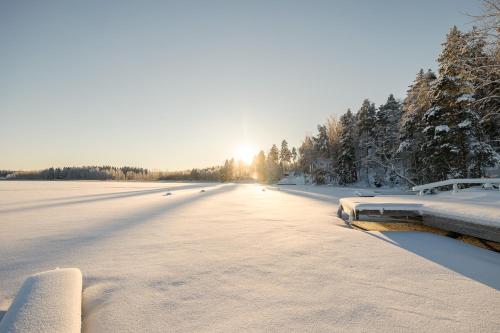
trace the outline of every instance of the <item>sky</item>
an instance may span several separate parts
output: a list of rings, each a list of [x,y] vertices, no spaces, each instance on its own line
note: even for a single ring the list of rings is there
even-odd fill
[[[453,24],[466,31],[472,27],[471,19],[463,13],[480,13],[481,3],[476,0],[423,0],[255,1],[124,1],[14,1],[0,0],[0,169],[37,169],[54,166],[99,165],[130,165],[162,170],[175,170],[216,165],[233,156],[238,146],[244,144],[267,151],[273,143],[279,144],[285,138],[291,146],[299,146],[305,135],[314,134],[317,126],[331,115],[341,115],[348,108],[357,111],[365,97],[381,105],[390,93],[401,99],[420,68],[437,68],[436,61],[446,34]]]

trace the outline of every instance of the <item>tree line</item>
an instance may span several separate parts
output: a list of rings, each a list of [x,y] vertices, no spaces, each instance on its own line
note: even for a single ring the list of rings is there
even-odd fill
[[[103,166],[83,166],[79,167],[68,167],[56,168],[52,167],[40,170],[24,171],[0,171],[0,177],[13,180],[96,180],[143,180],[148,179],[152,176],[150,171],[146,168],[123,166],[125,167]]]
[[[267,154],[262,150],[255,156],[251,165],[245,165],[242,161],[226,160],[222,168],[222,181],[233,181],[254,179],[263,183],[276,183],[281,177],[289,172],[297,171],[297,164],[299,157],[298,153],[295,147],[289,149],[287,140],[283,140],[279,149],[274,143]]]
[[[281,150],[274,144],[267,155],[262,151],[256,156],[253,166],[258,180],[266,182],[275,182],[286,173],[291,171],[310,176],[315,183],[329,183],[343,185],[362,183],[374,186],[414,185],[452,178],[476,178],[485,176],[490,167],[498,167],[500,163],[500,80],[499,7],[490,6],[492,2],[485,2],[487,11],[483,17],[488,21],[482,28],[474,27],[471,31],[462,32],[455,26],[450,29],[438,59],[438,72],[419,70],[403,101],[398,100],[390,93],[385,103],[377,107],[368,98],[363,101],[358,111],[354,113],[349,109],[337,119],[333,116],[327,119],[326,123],[318,125],[316,135],[305,137],[297,152],[295,148],[289,150],[286,140],[282,141]],[[496,24],[489,24],[492,16],[497,18]]]
[[[329,182],[343,185],[362,182],[377,186],[387,185],[424,183],[453,178],[473,178],[485,176],[488,169],[500,165],[500,45],[498,37],[500,28],[497,24],[496,30],[475,28],[467,32],[461,32],[455,25],[448,33],[438,60],[438,72],[419,70],[403,101],[396,100],[391,93],[385,103],[378,107],[366,98],[356,113],[347,110],[338,120],[333,116],[324,124],[318,125],[318,135],[305,138],[299,149],[299,169],[303,172],[310,173],[317,183]]]
[[[80,166],[76,167],[49,168],[40,170],[24,171],[20,171],[0,170],[0,179],[13,180],[116,180],[120,181],[139,180],[158,181],[156,180],[175,181],[222,181],[221,173],[222,171],[222,166],[217,166],[205,168],[196,168],[188,170],[178,171],[152,171],[146,168],[125,166],[124,167],[106,166]]]

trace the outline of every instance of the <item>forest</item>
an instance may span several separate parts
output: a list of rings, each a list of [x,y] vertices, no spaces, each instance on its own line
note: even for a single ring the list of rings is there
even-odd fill
[[[261,151],[254,163],[258,178],[262,181],[275,182],[283,173],[292,172],[310,175],[315,183],[328,183],[340,185],[359,183],[372,186],[406,186],[454,178],[473,178],[487,176],[489,171],[498,170],[500,159],[500,46],[498,37],[499,29],[486,25],[482,28],[474,27],[471,31],[462,32],[455,25],[448,33],[438,60],[438,72],[420,69],[402,101],[389,94],[386,102],[378,107],[368,99],[364,100],[356,113],[349,109],[338,118],[332,116],[323,124],[318,125],[316,135],[306,137],[298,149],[289,150],[287,142],[283,140],[280,151],[274,144],[266,156]]]

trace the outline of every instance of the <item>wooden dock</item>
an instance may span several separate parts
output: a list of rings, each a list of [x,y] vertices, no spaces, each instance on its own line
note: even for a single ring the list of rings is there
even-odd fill
[[[472,221],[469,219],[461,218],[458,214],[456,217],[444,216],[434,209],[430,210],[426,208],[426,204],[416,197],[413,203],[409,195],[410,199],[404,202],[391,202],[389,198],[382,198],[385,200],[377,200],[377,197],[369,198],[362,198],[356,197],[340,199],[339,209],[337,215],[345,220],[351,225],[355,224],[359,221],[367,222],[386,223],[406,223],[417,224],[445,231],[468,236],[475,237],[479,239],[500,243],[500,225],[495,223],[485,224]]]

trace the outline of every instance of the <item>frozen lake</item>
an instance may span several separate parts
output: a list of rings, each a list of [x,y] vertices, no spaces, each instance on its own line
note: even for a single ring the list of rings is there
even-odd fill
[[[347,228],[336,216],[338,198],[353,195],[354,190],[329,187],[310,188],[302,187],[289,191],[264,190],[260,185],[119,182],[24,182],[4,181],[0,183],[0,313],[6,310],[26,275],[56,267],[79,267],[84,275],[83,316],[83,331],[87,332],[300,331],[387,332],[391,331],[492,332],[500,328],[500,254],[437,235],[413,232],[363,232]]]

